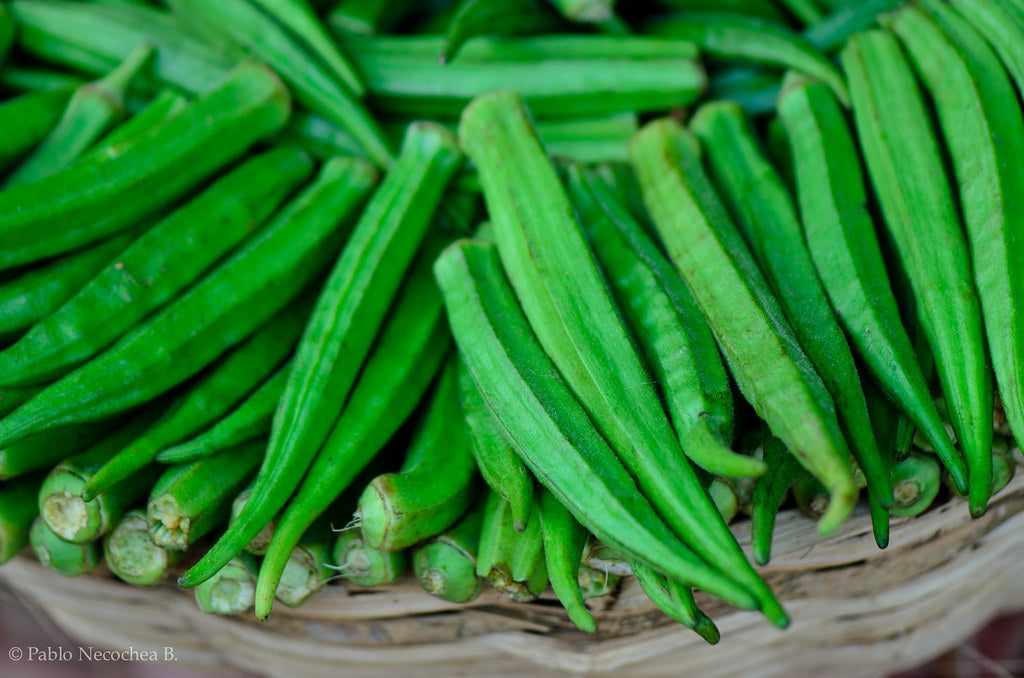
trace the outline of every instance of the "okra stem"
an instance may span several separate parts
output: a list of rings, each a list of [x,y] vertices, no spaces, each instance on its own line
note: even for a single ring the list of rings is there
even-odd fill
[[[30,541],[37,558],[47,569],[67,577],[79,576],[93,570],[101,559],[103,552],[100,542],[74,543],[67,542],[51,531],[41,516],[36,518],[31,528]]]
[[[154,544],[149,536],[146,512],[141,509],[134,509],[124,514],[118,524],[103,540],[103,551],[106,562],[111,571],[125,582],[140,586],[151,586],[157,584],[166,577],[179,557],[179,552],[165,549]]]

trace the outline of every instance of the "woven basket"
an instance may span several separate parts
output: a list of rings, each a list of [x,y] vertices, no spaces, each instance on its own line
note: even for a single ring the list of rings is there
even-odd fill
[[[1024,607],[1024,473],[993,499],[986,516],[971,521],[963,501],[954,499],[916,518],[894,521],[889,549],[875,548],[866,512],[856,513],[836,535],[818,540],[812,522],[793,511],[779,515],[772,563],[761,569],[790,612],[794,623],[784,632],[771,627],[758,613],[740,612],[707,598],[700,602],[722,630],[722,642],[712,647],[659,613],[631,579],[627,578],[615,596],[594,601],[600,632],[594,637],[575,630],[554,599],[546,596],[531,604],[514,604],[488,588],[472,605],[452,605],[426,595],[411,578],[377,590],[328,586],[295,611],[277,605],[270,621],[261,624],[251,617],[224,618],[199,612],[190,594],[168,584],[152,589],[130,588],[103,572],[75,579],[61,579],[25,556],[0,567],[0,576],[14,589],[33,600],[70,634],[87,645],[145,651],[172,647],[178,663],[201,667],[231,667],[275,677],[354,676],[506,676],[627,675],[632,677],[698,675],[704,678],[788,676],[874,677],[921,663],[963,640],[998,613]],[[734,528],[745,549],[749,543],[749,523]]]

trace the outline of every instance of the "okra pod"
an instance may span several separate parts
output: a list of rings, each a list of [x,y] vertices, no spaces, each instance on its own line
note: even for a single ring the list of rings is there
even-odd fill
[[[711,473],[729,476],[758,476],[765,472],[765,466],[753,458],[730,451],[733,425],[732,395],[728,378],[712,333],[685,284],[662,253],[602,180],[575,165],[569,168],[569,191],[593,250],[608,276],[610,285],[647,361],[658,380],[674,427],[683,450],[692,461]]]
[[[43,483],[38,496],[39,511],[50,529],[66,541],[80,543],[92,541],[112,530],[126,511],[147,494],[161,472],[158,466],[145,467],[126,477],[125,481],[86,500],[82,492],[94,474],[131,440],[142,432],[159,416],[162,407],[159,403],[134,414],[128,422],[80,452],[68,450],[60,456],[64,459],[50,471]]]
[[[0,137],[0,172],[5,171],[45,138],[60,119],[68,101],[76,89],[76,85],[70,84],[56,89],[29,93],[4,101],[0,106],[0,126],[6,133]]]
[[[720,638],[720,633],[713,621],[698,609],[693,598],[692,590],[689,586],[666,577],[640,562],[634,560],[631,564],[634,575],[649,599],[670,618],[693,630],[710,644],[716,644]]]
[[[524,529],[534,502],[534,478],[505,436],[498,422],[477,388],[464,364],[459,360],[459,381],[462,410],[470,438],[472,451],[481,475],[488,486],[510,504],[516,530]]]
[[[579,571],[584,548],[587,544],[588,532],[559,501],[550,491],[545,489],[540,492],[538,507],[540,516],[546,568],[552,587],[573,623],[582,630],[593,633],[597,627],[593,616],[585,605],[579,582]]]
[[[183,551],[214,528],[226,522],[235,496],[255,474],[266,448],[261,441],[241,445],[191,463],[171,466],[158,479],[150,492],[147,508],[147,515],[150,537],[156,545],[170,549]]]
[[[540,510],[533,510],[523,531],[515,530],[509,504],[494,492],[489,492],[484,508],[476,568],[477,575],[488,580],[495,589],[508,595],[517,602],[528,602],[536,598],[546,587],[548,582],[541,525]]]
[[[249,395],[229,414],[198,435],[185,442],[163,449],[157,453],[155,459],[162,463],[179,463],[194,460],[254,439],[264,437],[270,433],[273,415],[283,393],[290,368],[290,362],[280,368]]]
[[[231,615],[244,613],[252,608],[254,599],[256,575],[258,570],[258,561],[251,553],[241,552],[213,576],[195,589],[195,599],[198,607],[205,612],[214,614]]]
[[[615,0],[551,0],[551,4],[569,21],[587,23],[599,23],[608,21],[614,17]]]
[[[32,547],[40,563],[53,572],[66,577],[78,576],[89,572],[94,569],[102,557],[102,547],[99,542],[79,543],[66,542],[50,530],[41,517],[37,517],[31,527],[30,540]]]
[[[1016,85],[1018,91],[1024,91],[1024,56],[1018,48],[1024,38],[1024,19],[1010,11],[1000,0],[952,0],[951,4],[981,33],[997,53]]]
[[[364,539],[360,530],[354,529],[340,532],[333,546],[333,559],[340,575],[345,579],[359,586],[379,586],[393,582],[407,569],[409,562],[409,552],[405,550],[389,550],[371,547]]]
[[[805,29],[802,34],[804,38],[820,51],[830,53],[843,46],[849,37],[856,33],[870,28],[875,25],[877,16],[882,13],[894,9],[902,0],[865,0],[854,4],[838,3],[830,14]]]
[[[327,19],[332,28],[342,32],[369,35],[380,33],[388,33],[401,20],[411,4],[411,0],[339,0],[328,15]]]
[[[269,69],[254,62],[245,62],[234,70],[231,76],[220,88],[196,100],[188,108],[116,158],[87,160],[35,182],[0,192],[0,236],[6,245],[0,255],[0,269],[16,266],[81,247],[123,229],[174,200],[244,153],[252,144],[282,127],[291,109],[286,89]]]
[[[317,181],[281,211],[271,224],[183,295],[138,326],[102,354],[44,390],[0,422],[0,441],[8,442],[38,430],[66,423],[96,419],[147,401],[196,374],[231,347],[239,343],[291,301],[324,268],[345,237],[350,216],[368,192],[375,178],[375,171],[362,161],[340,158],[325,165]]]
[[[231,407],[241,401],[273,369],[282,363],[291,352],[304,327],[310,306],[305,300],[299,300],[269,320],[249,337],[207,370],[191,387],[184,390],[155,422],[108,461],[93,475],[82,494],[87,500],[152,462],[159,451],[192,435],[230,411]]]
[[[357,509],[364,541],[371,548],[389,551],[399,551],[441,532],[456,522],[468,508],[477,490],[477,474],[459,398],[457,357],[451,355],[441,373],[400,471],[377,476],[368,484],[360,497]]]
[[[463,603],[473,601],[482,590],[482,581],[476,572],[476,567],[485,498],[481,498],[456,524],[441,534],[414,548],[412,554],[412,563],[416,577],[429,594],[450,602]]]
[[[66,426],[39,433],[12,444],[0,446],[0,480],[7,480],[30,472],[48,469],[61,460],[86,448],[105,434],[116,422],[107,421]]]
[[[452,60],[467,41],[475,37],[497,33],[505,36],[523,34],[549,32],[556,27],[556,23],[540,3],[533,0],[462,0],[449,20],[437,59],[443,65]]]
[[[706,317],[741,392],[771,429],[800,460],[802,465],[822,480],[833,495],[829,512],[819,524],[819,531],[827,534],[836,528],[851,511],[859,495],[849,464],[849,455],[839,427],[831,397],[800,347],[767,283],[702,168],[698,140],[670,120],[650,122],[634,139],[630,150],[646,202],[669,255]]]
[[[795,78],[788,80],[778,103],[779,117],[786,130],[791,149],[804,235],[820,279],[839,319],[859,355],[884,391],[919,428],[925,432],[958,485],[966,489],[967,475],[964,464],[945,431],[930,394],[924,372],[903,323],[870,212],[864,178],[856,146],[845,118],[833,95],[821,84]]]
[[[183,111],[188,105],[189,101],[185,96],[172,89],[163,89],[140,111],[108,133],[89,151],[90,156],[98,156],[113,157],[122,153],[134,142],[153,132],[158,125]]]
[[[851,38],[840,57],[850,82],[855,122],[867,166],[880,203],[886,226],[908,277],[922,328],[935,356],[938,375],[968,471],[969,508],[973,516],[984,514],[991,483],[991,452],[993,389],[984,341],[981,311],[972,278],[968,247],[952,197],[939,148],[917,83],[894,35],[880,31],[866,31]]]
[[[894,491],[896,502],[890,510],[891,515],[899,517],[908,517],[920,514],[930,506],[936,497],[941,486],[940,466],[934,456],[913,451],[906,459],[893,465],[892,474]]]
[[[37,497],[44,474],[36,473],[3,483],[0,487],[0,565],[7,562],[21,551],[29,542],[29,535],[34,522],[39,515]]]
[[[448,312],[449,324],[469,372],[512,444],[539,481],[570,509],[577,520],[605,542],[745,608],[755,607],[758,601],[743,587],[696,556],[662,521],[627,470],[595,428],[532,332],[503,274],[493,245],[464,241],[448,247],[434,266]]]
[[[126,116],[125,103],[129,90],[155,56],[152,44],[141,44],[116,68],[100,80],[85,84],[76,90],[56,126],[25,160],[6,177],[3,186],[5,190],[53,175],[72,164],[109,130]]]
[[[20,93],[45,92],[67,88],[75,89],[85,83],[81,77],[67,72],[38,68],[26,68],[11,64],[0,70],[0,84],[4,89]]]
[[[762,601],[766,615],[782,624],[785,615],[771,591],[748,562],[683,453],[672,427],[608,292],[567,197],[551,163],[537,139],[521,99],[506,91],[480,96],[461,116],[460,139],[477,167],[502,260],[536,335],[614,450],[637,479],[638,485],[673,529],[709,564],[731,573]]]
[[[763,435],[762,440],[763,460],[770,471],[760,478],[754,488],[751,517],[751,538],[753,554],[756,562],[762,566],[770,561],[773,530],[780,506],[787,492],[804,472],[799,460],[787,450],[784,444],[769,431],[766,425],[762,425]]]
[[[330,576],[331,540],[332,534],[329,524],[321,519],[308,528],[288,555],[280,577],[280,584],[276,590],[276,599],[290,607],[298,607],[313,593],[325,584]],[[259,587],[257,583],[257,601],[259,597]]]
[[[275,415],[268,450],[245,521],[236,523],[182,580],[183,585],[195,585],[237,552],[283,505],[327,439],[389,307],[447,185],[461,161],[461,154],[450,134],[429,123],[415,123],[409,129],[399,157],[364,210],[320,294],[306,330],[298,346],[286,389]],[[258,593],[258,615],[261,597]]]
[[[779,91],[781,75],[778,71],[758,69],[736,68],[712,74],[709,78],[707,97],[712,100],[729,100],[738,103],[748,115],[755,116],[773,112]]]
[[[1024,256],[1024,244],[1018,235],[1024,228],[1024,121],[1013,86],[997,55],[980,34],[949,6],[924,0],[918,7],[905,7],[893,16],[890,27],[902,40],[932,100],[953,163],[972,262],[973,276],[983,316],[985,338],[1004,412],[1016,436],[1024,438],[1024,297],[1024,273],[1017,264]],[[992,438],[981,437],[960,445],[966,451],[989,448]],[[978,486],[971,501],[976,507],[984,504],[988,490]],[[969,472],[981,476],[992,471],[967,459]],[[964,440],[958,427],[958,438]]]
[[[0,385],[40,384],[65,374],[97,354],[169,301],[189,290],[208,270],[252,234],[253,224],[263,223],[290,192],[312,172],[311,161],[295,148],[279,148],[257,156],[214,183],[197,197],[155,225],[109,261],[105,267],[60,308],[29,330],[17,343],[0,352]],[[167,242],[182,243],[174,247],[166,247]]]
[[[866,475],[868,492],[884,507],[893,503],[887,467],[883,464],[871,424],[860,380],[850,347],[830,305],[807,247],[793,201],[780,176],[763,154],[741,109],[731,102],[714,102],[703,106],[692,119],[691,127],[703,144],[712,177],[774,293],[803,351],[821,378],[834,402],[837,416],[855,459]]]
[[[578,583],[584,600],[612,595],[617,588],[621,580],[621,576],[598,570],[581,563],[578,575]]]
[[[162,548],[154,544],[149,536],[146,513],[144,509],[133,509],[125,514],[114,528],[103,540],[103,553],[105,561],[112,573],[127,583],[139,586],[154,586],[165,578],[179,558],[180,552]]]
[[[268,546],[276,530],[277,520],[272,518],[258,534],[251,539],[244,551],[252,554],[261,556],[265,554]],[[254,485],[251,481],[245,489],[238,494],[232,503],[229,522],[237,520],[243,514],[252,495]]]
[[[238,44],[275,69],[294,91],[297,100],[314,111],[330,118],[352,133],[376,164],[387,169],[393,161],[392,154],[379,127],[350,88],[356,84],[354,73],[345,85],[341,84],[320,61],[310,58],[302,43],[298,41],[264,9],[267,4],[280,5],[288,0],[258,0],[252,4],[247,0],[221,0],[213,4],[202,0],[170,0],[169,5],[178,13],[217,27]]]

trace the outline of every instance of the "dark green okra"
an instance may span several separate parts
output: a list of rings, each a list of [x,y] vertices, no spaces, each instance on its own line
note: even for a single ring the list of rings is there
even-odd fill
[[[710,644],[716,644],[720,638],[720,632],[712,620],[697,607],[691,587],[667,577],[639,561],[631,561],[631,569],[642,589],[656,606],[672,619],[693,630]]]
[[[911,68],[893,34],[871,30],[852,37],[840,57],[850,83],[855,124],[888,231],[908,277],[924,333],[934,353],[938,375],[968,471],[969,507],[974,516],[984,513],[990,489],[993,398],[992,378],[985,347],[981,310],[972,278],[968,246],[953,199],[938,145],[925,104]]]
[[[916,7],[903,8],[891,18],[890,28],[900,37],[931,97],[949,152],[959,187],[959,200],[971,254],[973,276],[984,319],[985,340],[1006,417],[1016,436],[1024,438],[1024,270],[1018,263],[1024,259],[1024,242],[1019,235],[1024,231],[1024,121],[1014,88],[996,53],[973,27],[947,5],[924,0]],[[982,454],[986,440],[983,436],[960,446],[966,454]],[[969,473],[981,476],[992,471],[968,456]],[[972,488],[972,506],[983,504],[984,487]]]
[[[708,566],[665,525],[619,459],[603,439],[542,348],[521,311],[492,245],[465,240],[449,247],[435,263],[435,273],[445,299],[450,326],[468,370],[515,449],[540,482],[564,504],[581,523],[604,542],[720,596],[743,608],[756,607],[756,598],[728,576]]]
[[[924,356],[915,349],[904,327],[869,208],[866,188],[856,146],[844,114],[830,91],[821,84],[795,78],[788,80],[778,102],[779,118],[786,129],[791,151],[804,235],[822,284],[838,317],[858,353],[883,390],[928,437],[959,486],[966,488],[966,468],[949,438],[933,403],[919,358]]]
[[[227,521],[236,495],[254,475],[262,458],[266,446],[260,441],[241,445],[190,463],[171,466],[160,475],[149,494],[146,512],[150,537],[156,545],[170,549],[183,551],[204,535]]]
[[[195,585],[226,562],[281,508],[328,437],[412,259],[426,233],[446,187],[463,159],[452,136],[434,124],[416,123],[410,126],[400,155],[365,208],[321,292],[304,335],[298,346],[284,395],[276,412],[267,455],[257,480],[256,490],[244,521],[236,523],[182,580],[182,585]],[[257,614],[262,602],[272,603],[257,594]]]
[[[122,481],[129,475],[152,462],[159,451],[196,433],[226,414],[253,390],[268,373],[283,362],[291,352],[308,318],[310,303],[303,299],[289,305],[211,367],[192,384],[181,392],[155,422],[127,445],[94,474],[82,494],[87,499]]]
[[[273,416],[284,390],[291,365],[289,361],[261,384],[232,411],[200,434],[186,441],[159,451],[154,459],[163,463],[180,463],[197,459],[254,439],[265,437],[270,433]]]
[[[140,111],[124,122],[113,129],[88,151],[91,156],[100,156],[111,157],[121,154],[134,142],[153,132],[158,125],[173,117],[188,107],[189,101],[185,96],[170,88],[162,90]]]
[[[416,577],[428,593],[449,602],[464,603],[474,600],[482,590],[482,579],[475,573],[486,492],[469,511],[452,527],[413,549],[412,563]]]
[[[0,385],[23,385],[49,382],[87,361],[169,301],[187,291],[202,275],[252,234],[254,224],[262,224],[291,191],[310,175],[313,163],[295,148],[280,148],[259,155],[228,174],[147,231],[116,256],[109,257],[107,265],[61,307],[28,331],[20,340],[0,353]],[[179,243],[174,247],[165,247],[168,242]]]
[[[881,459],[854,359],[846,338],[830,305],[807,247],[793,201],[780,176],[763,153],[741,109],[731,102],[715,102],[703,106],[692,119],[691,127],[703,144],[711,175],[772,289],[803,351],[823,381],[835,404],[836,413],[853,455],[866,476],[868,492],[884,507],[893,503],[887,468]]]
[[[535,510],[539,510],[546,568],[552,587],[573,623],[581,629],[592,633],[596,631],[596,622],[584,603],[583,594],[579,584],[579,572],[583,551],[587,543],[589,533],[573,516],[569,510],[548,490],[542,489],[539,496],[538,505]]]
[[[21,157],[44,139],[58,122],[67,103],[78,86],[71,84],[52,90],[32,92],[4,101],[0,106],[0,127],[6,131],[0,138],[0,172],[4,171],[18,161]]]
[[[478,97],[460,119],[460,140],[476,165],[503,262],[534,332],[603,434],[667,523],[707,562],[732,575],[757,596],[769,617],[781,624],[786,617],[773,594],[751,566],[689,464],[603,280],[572,207],[554,169],[537,138],[522,100],[511,92],[498,92]]]
[[[436,255],[438,244],[428,242],[399,294],[391,314],[351,393],[348,402],[330,431],[300,486],[298,478],[293,481],[298,490],[282,518],[261,571],[256,613],[265,617],[269,609],[285,557],[301,534],[314,518],[327,509],[331,501],[353,482],[360,470],[367,466],[413,410],[423,396],[450,347],[450,336],[445,325],[440,296],[430,281],[430,266]],[[273,505],[282,505],[287,498],[273,498]]]
[[[286,88],[268,68],[254,62],[242,63],[222,86],[199,99],[150,135],[133,144],[123,155],[108,159],[89,159],[41,180],[0,192],[0,236],[6,245],[0,255],[0,269],[10,268],[81,247],[123,229],[188,192],[242,154],[257,141],[282,127],[291,108]]]
[[[18,167],[5,177],[3,188],[7,189],[53,175],[72,164],[109,130],[126,117],[125,102],[130,89],[153,59],[154,53],[152,45],[145,43],[138,47],[118,66],[100,80],[83,85],[73,94],[60,120],[49,134]]]
[[[757,460],[730,451],[733,422],[732,391],[713,334],[685,284],[655,244],[617,199],[612,189],[593,173],[571,165],[568,183],[570,194],[591,246],[604,271],[647,362],[657,378],[682,449],[692,461],[711,473],[728,476],[757,476],[764,472],[765,466]]]
[[[446,64],[452,60],[467,41],[480,36],[498,34],[506,36],[549,32],[556,27],[557,23],[543,5],[535,0],[462,0],[449,20],[437,59],[442,64]]]
[[[72,577],[88,573],[96,567],[102,557],[102,545],[97,541],[86,543],[68,543],[51,531],[41,517],[37,517],[32,525],[30,533],[30,542],[38,560],[48,569],[63,576]]]
[[[762,566],[770,561],[773,530],[780,506],[786,494],[800,476],[805,472],[798,459],[787,450],[784,444],[769,431],[767,426],[762,424],[762,440],[763,460],[770,471],[757,480],[753,493],[751,519],[751,542],[753,554],[756,562]]]
[[[302,289],[321,273],[346,237],[351,215],[361,203],[375,181],[376,172],[363,161],[343,158],[327,163],[312,186],[286,206],[271,224],[183,295],[134,328],[111,348],[43,391],[0,422],[0,440],[7,442],[25,437],[33,431],[72,422],[94,420],[150,400],[199,372],[294,300]]]
[[[29,535],[34,522],[39,515],[37,498],[44,474],[36,473],[3,483],[0,487],[0,565],[7,562],[21,551],[29,542]]]
[[[819,524],[820,532],[830,533],[848,516],[859,495],[830,395],[800,347],[767,283],[704,172],[697,140],[672,120],[650,122],[634,139],[630,151],[644,194],[644,198],[673,263],[681,273],[708,321],[741,392],[772,430],[813,474],[823,480],[832,494],[831,509]]]
[[[524,528],[533,506],[534,484],[533,476],[517,455],[463,363],[459,361],[459,382],[463,415],[469,433],[472,451],[481,475],[488,486],[510,504],[517,530]]]
[[[67,87],[76,88],[84,84],[84,79],[74,74],[60,71],[41,68],[27,68],[12,64],[0,70],[0,85],[6,90],[20,93],[41,92],[56,90]]]
[[[399,551],[441,532],[456,522],[468,508],[477,490],[476,467],[459,399],[457,356],[451,355],[442,371],[411,443],[403,466],[396,472],[377,476],[366,487],[359,500],[357,511],[364,540],[369,547],[389,551]]]
[[[488,580],[495,589],[508,595],[517,602],[528,602],[538,597],[547,586],[548,581],[541,524],[541,510],[534,508],[523,531],[516,530],[509,504],[494,492],[490,492],[484,506],[476,568],[477,575]]]
[[[61,427],[39,433],[12,444],[0,446],[0,480],[7,480],[30,472],[48,469],[61,460],[86,448],[101,437],[118,422],[102,421]]]

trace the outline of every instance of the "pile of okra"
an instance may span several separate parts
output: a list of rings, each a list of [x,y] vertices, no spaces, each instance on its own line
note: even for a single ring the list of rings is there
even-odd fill
[[[31,543],[42,564],[65,576],[89,572],[102,558],[112,573],[133,585],[154,585],[174,573],[206,611],[268,616],[275,599],[294,606],[334,578],[379,587],[412,570],[427,592],[450,602],[471,602],[486,584],[525,602],[551,587],[577,627],[596,630],[586,598],[609,595],[628,573],[666,614],[715,643],[719,631],[695,601],[696,589],[785,627],[789,617],[728,529],[735,515],[750,516],[753,560],[767,563],[776,513],[791,500],[828,535],[848,519],[863,491],[876,541],[886,547],[891,518],[912,516],[955,494],[975,518],[1013,475],[1024,424],[1024,0],[668,0],[613,4],[615,0],[216,0],[9,0],[0,14],[0,562]]]

